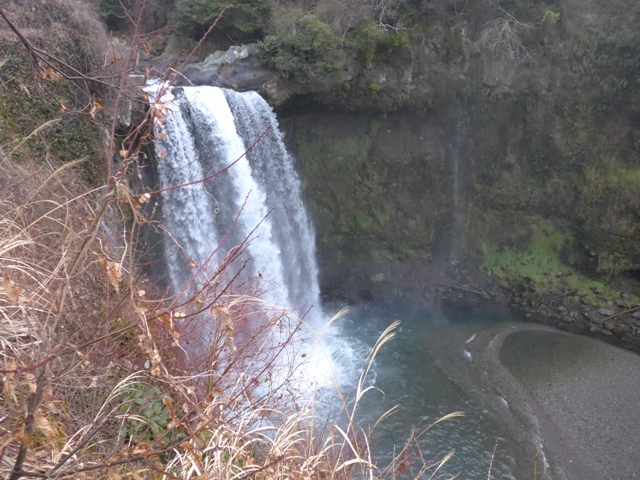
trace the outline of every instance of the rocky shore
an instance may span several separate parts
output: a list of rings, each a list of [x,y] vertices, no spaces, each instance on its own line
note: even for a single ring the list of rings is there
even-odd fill
[[[481,329],[459,348],[468,353],[467,358],[502,399],[506,422],[510,418],[519,424],[524,423],[532,433],[547,466],[545,476],[557,480],[629,480],[640,478],[640,459],[635,453],[635,437],[640,426],[637,414],[637,400],[640,396],[640,356],[598,341],[535,325],[509,325]]]
[[[488,304],[509,308],[524,320],[546,325],[565,331],[589,336],[640,354],[640,305],[629,304],[628,300],[632,295],[634,285],[624,285],[620,287],[620,296],[618,301],[604,297],[596,298],[596,303],[586,296],[578,297],[573,290],[556,291],[543,294],[527,289],[526,285],[516,284],[506,288],[498,285],[480,272],[473,275],[468,272],[463,271],[458,273],[454,280],[434,282],[433,294],[436,303],[448,307],[471,309]]]

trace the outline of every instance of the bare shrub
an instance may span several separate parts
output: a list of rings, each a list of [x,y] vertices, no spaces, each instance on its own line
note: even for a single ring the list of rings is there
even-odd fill
[[[319,18],[331,26],[334,32],[341,35],[346,35],[347,31],[365,21],[371,21],[375,22],[377,26],[386,30],[392,28],[397,28],[396,24],[398,16],[397,10],[401,3],[399,0],[352,0],[344,1],[331,0],[322,2],[315,8]]]
[[[55,12],[53,19],[55,23],[54,28],[63,30],[77,43],[85,62],[85,73],[104,63],[104,54],[108,51],[111,41],[106,29],[92,5],[85,1],[79,0],[55,0],[57,7],[51,11]]]
[[[500,16],[489,22],[484,25],[479,40],[479,44],[483,47],[488,49],[498,58],[504,59],[511,62],[518,62],[531,58],[529,51],[523,44],[521,37],[522,34],[532,29],[533,25],[521,22],[507,12],[503,10]]]
[[[26,0],[18,2],[11,2],[1,7],[9,19],[19,28],[26,38],[32,41],[39,46],[56,42],[62,42],[61,46],[66,44],[65,52],[57,52],[61,58],[68,58],[75,55],[75,66],[85,72],[91,71],[103,63],[103,55],[108,49],[110,42],[110,37],[94,9],[89,3],[81,0],[52,0],[48,2],[43,2],[36,0]],[[0,22],[0,38],[13,42],[19,41],[14,34],[5,30],[4,22]],[[73,44],[72,50],[68,47]]]

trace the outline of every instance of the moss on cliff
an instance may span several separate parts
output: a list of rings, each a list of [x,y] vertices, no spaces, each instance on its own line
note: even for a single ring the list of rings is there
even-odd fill
[[[429,8],[409,2],[402,7],[409,40],[409,48],[389,58],[387,69],[374,61],[350,82],[340,87],[338,97],[325,102],[341,109],[400,111],[393,115],[375,115],[376,129],[356,116],[342,117],[338,127],[325,127],[324,122],[334,122],[341,115],[306,111],[293,120],[290,142],[297,150],[321,241],[319,248],[325,264],[341,263],[352,267],[373,292],[388,287],[390,264],[421,265],[448,259],[455,243],[466,268],[486,267],[507,290],[521,286],[539,293],[574,291],[597,304],[620,297],[613,286],[623,273],[640,271],[639,210],[640,135],[638,129],[640,87],[636,79],[640,54],[640,44],[634,22],[640,10],[636,4],[566,0],[536,4],[516,1],[501,3],[502,9],[465,2],[432,2]],[[487,30],[495,20],[519,33],[513,54],[490,44],[501,39]],[[360,59],[369,62],[371,50],[363,50]],[[451,134],[461,125],[458,141]]]
[[[98,111],[94,102],[100,93],[94,89],[87,89],[86,84],[66,80],[60,72],[42,60],[37,66],[24,46],[2,20],[0,24],[0,37],[4,40],[0,47],[0,145],[16,146],[15,139],[25,139],[40,126],[47,125],[21,144],[16,154],[45,161],[56,159],[66,162],[94,156],[102,140],[98,136],[94,117]],[[81,69],[89,69],[91,64],[99,55],[94,49],[98,47],[82,37],[82,33],[96,22],[90,13],[83,10],[83,4],[76,5],[78,11],[73,11],[74,2],[62,1],[45,6],[37,5],[31,10],[29,4],[8,8],[5,12],[17,26],[25,31],[28,41],[69,65],[79,65]],[[76,26],[74,22],[85,22],[81,30],[70,33],[60,25],[62,21],[71,28]],[[92,32],[96,39],[104,32],[101,25],[95,23],[99,28]],[[51,64],[64,68],[61,63],[55,61]],[[45,15],[44,19],[37,14]]]

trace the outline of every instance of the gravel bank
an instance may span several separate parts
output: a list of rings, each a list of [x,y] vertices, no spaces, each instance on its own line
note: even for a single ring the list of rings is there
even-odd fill
[[[504,401],[507,409],[505,421],[511,420],[530,431],[532,440],[538,445],[548,464],[547,478],[574,480],[627,480],[640,479],[640,453],[636,440],[640,432],[640,356],[599,341],[536,325],[506,325],[478,331],[475,337],[464,347],[470,352],[472,364]]]

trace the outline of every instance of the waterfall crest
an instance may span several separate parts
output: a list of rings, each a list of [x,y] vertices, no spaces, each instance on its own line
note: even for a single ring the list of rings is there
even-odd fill
[[[164,123],[156,126],[157,171],[162,191],[163,215],[162,223],[168,231],[165,247],[170,282],[176,293],[191,281],[194,267],[200,271],[216,268],[232,250],[247,238],[251,238],[245,253],[246,266],[242,279],[259,278],[264,292],[261,297],[276,305],[292,308],[299,316],[313,306],[314,317],[320,315],[319,292],[313,230],[300,197],[301,184],[282,139],[274,112],[256,92],[240,93],[215,87],[180,87],[166,92],[158,101],[166,108]]]

